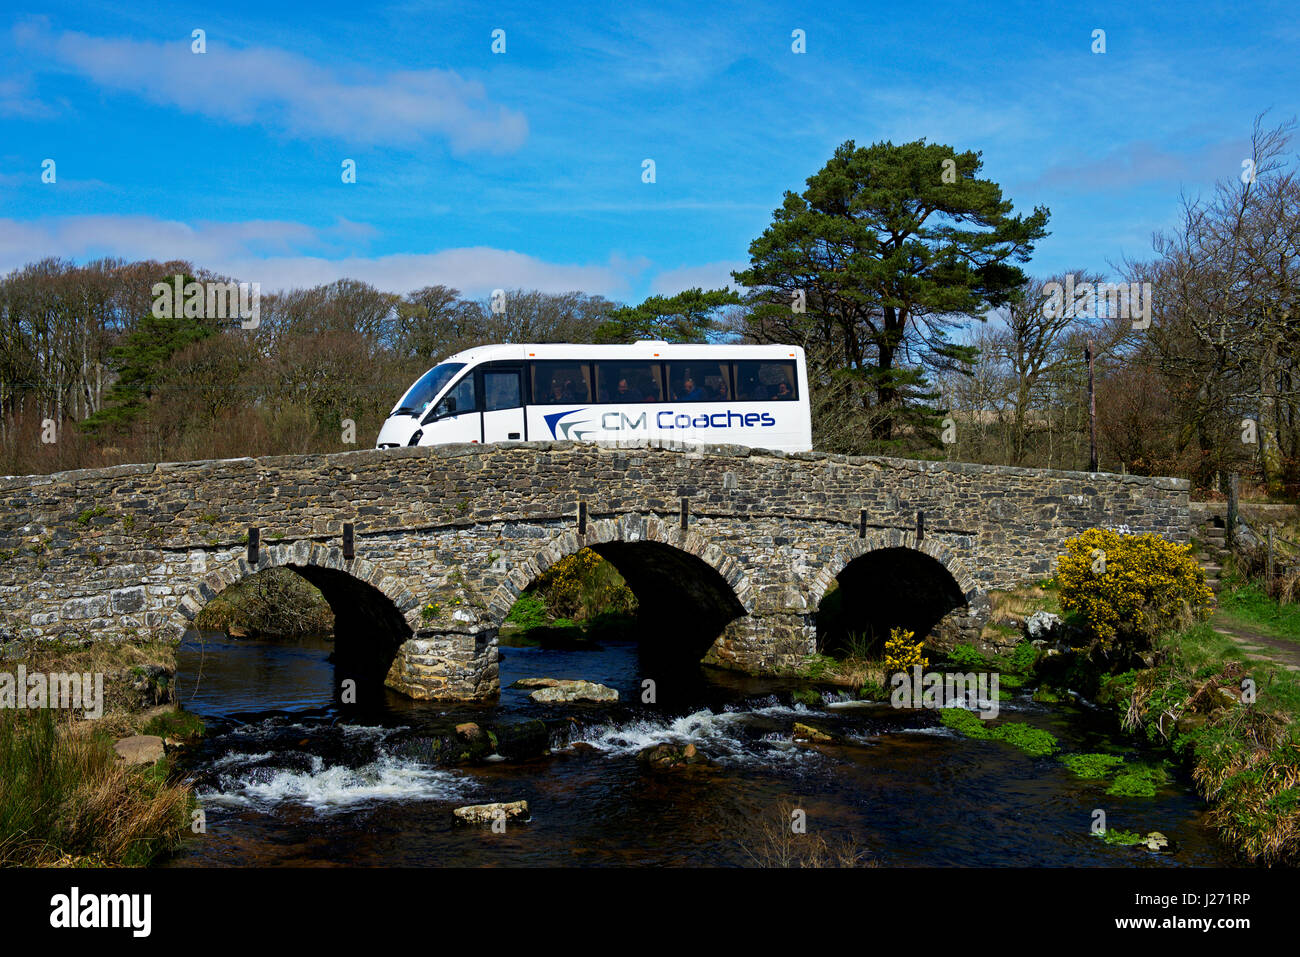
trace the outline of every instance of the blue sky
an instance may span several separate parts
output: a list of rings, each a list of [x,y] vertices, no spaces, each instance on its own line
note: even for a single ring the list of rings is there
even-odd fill
[[[1151,231],[1174,224],[1181,193],[1206,193],[1216,178],[1238,174],[1256,112],[1278,121],[1300,113],[1300,27],[1287,4],[1100,4],[1060,12],[1051,5],[991,3],[871,4],[657,3],[629,5],[401,3],[372,6],[320,3],[170,4],[141,13],[85,1],[0,13],[0,273],[44,255],[180,258],[274,289],[355,277],[398,292],[441,281],[476,296],[497,288],[580,289],[622,300],[728,282],[787,189],[799,190],[841,142],[925,139],[983,152],[985,170],[1022,212],[1046,204],[1053,215],[1029,271],[1097,270],[1149,252]],[[207,53],[191,53],[192,30],[206,30]],[[356,161],[357,183],[340,182],[343,160]],[[57,182],[41,183],[41,163],[55,159]],[[1092,53],[1092,30],[1106,30],[1106,53]],[[506,53],[492,54],[492,30],[505,30]],[[805,30],[807,53],[791,52],[794,29]],[[656,183],[641,182],[645,158],[656,163]]]

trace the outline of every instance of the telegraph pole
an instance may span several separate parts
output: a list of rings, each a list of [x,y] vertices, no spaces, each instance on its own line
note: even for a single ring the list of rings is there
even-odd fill
[[[1094,378],[1094,341],[1090,338],[1086,341],[1085,352],[1085,357],[1088,367],[1088,393],[1090,440],[1089,472],[1098,472],[1098,459],[1096,435],[1096,416]]]

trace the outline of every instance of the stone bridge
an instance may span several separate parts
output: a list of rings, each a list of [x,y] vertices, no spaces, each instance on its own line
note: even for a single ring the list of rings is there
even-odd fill
[[[1184,542],[1188,539],[1188,484],[1180,480],[709,446],[686,450],[559,443],[454,446],[144,465],[0,478],[0,639],[43,637],[180,639],[204,604],[232,583],[271,566],[288,566],[318,586],[336,613],[336,669],[422,699],[482,699],[498,694],[497,632],[518,594],[551,565],[587,545],[614,564],[637,595],[649,639],[709,664],[763,673],[791,665],[817,649],[817,610],[832,584],[864,630],[907,626],[940,647],[961,637],[975,640],[988,613],[987,590],[1049,576],[1062,539],[1092,526],[1122,526]]]

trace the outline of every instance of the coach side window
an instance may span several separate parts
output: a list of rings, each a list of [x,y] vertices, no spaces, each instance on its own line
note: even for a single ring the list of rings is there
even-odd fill
[[[586,363],[573,361],[535,361],[533,365],[533,403],[540,405],[587,403],[591,402],[590,366]]]
[[[753,360],[735,362],[737,398],[746,401],[775,401],[798,400],[796,369],[794,362]]]
[[[680,361],[668,363],[669,394],[673,402],[703,401],[725,401],[731,398],[729,363],[712,361]]]
[[[617,361],[596,362],[597,386],[602,404],[663,402],[663,391],[660,364],[655,362]]]

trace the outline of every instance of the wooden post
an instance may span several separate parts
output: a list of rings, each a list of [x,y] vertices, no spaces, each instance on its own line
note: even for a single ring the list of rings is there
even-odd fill
[[[867,511],[864,509],[860,511],[858,530],[858,537],[861,539],[865,539],[867,519]]]
[[[1225,537],[1225,545],[1231,549],[1235,543],[1235,527],[1237,523],[1238,507],[1239,473],[1234,472],[1229,475],[1228,490],[1228,498]]]
[[[681,530],[686,531],[688,527],[689,515],[688,497],[683,496],[680,500],[680,526]]]
[[[343,539],[342,543],[343,553],[344,560],[351,560],[355,557],[354,542],[354,525],[351,523],[343,523]]]
[[[916,518],[916,542],[918,545],[923,541],[925,533],[924,511],[918,511]]]
[[[256,566],[259,561],[259,540],[260,536],[259,529],[251,525],[248,529],[247,561],[250,566]]]
[[[578,517],[577,521],[578,527],[578,535],[585,536],[586,532],[587,518],[587,506],[584,500],[578,503]]]
[[[1266,592],[1271,596],[1273,592],[1274,570],[1274,529],[1270,526],[1267,533],[1268,544],[1267,549],[1266,572]]]

